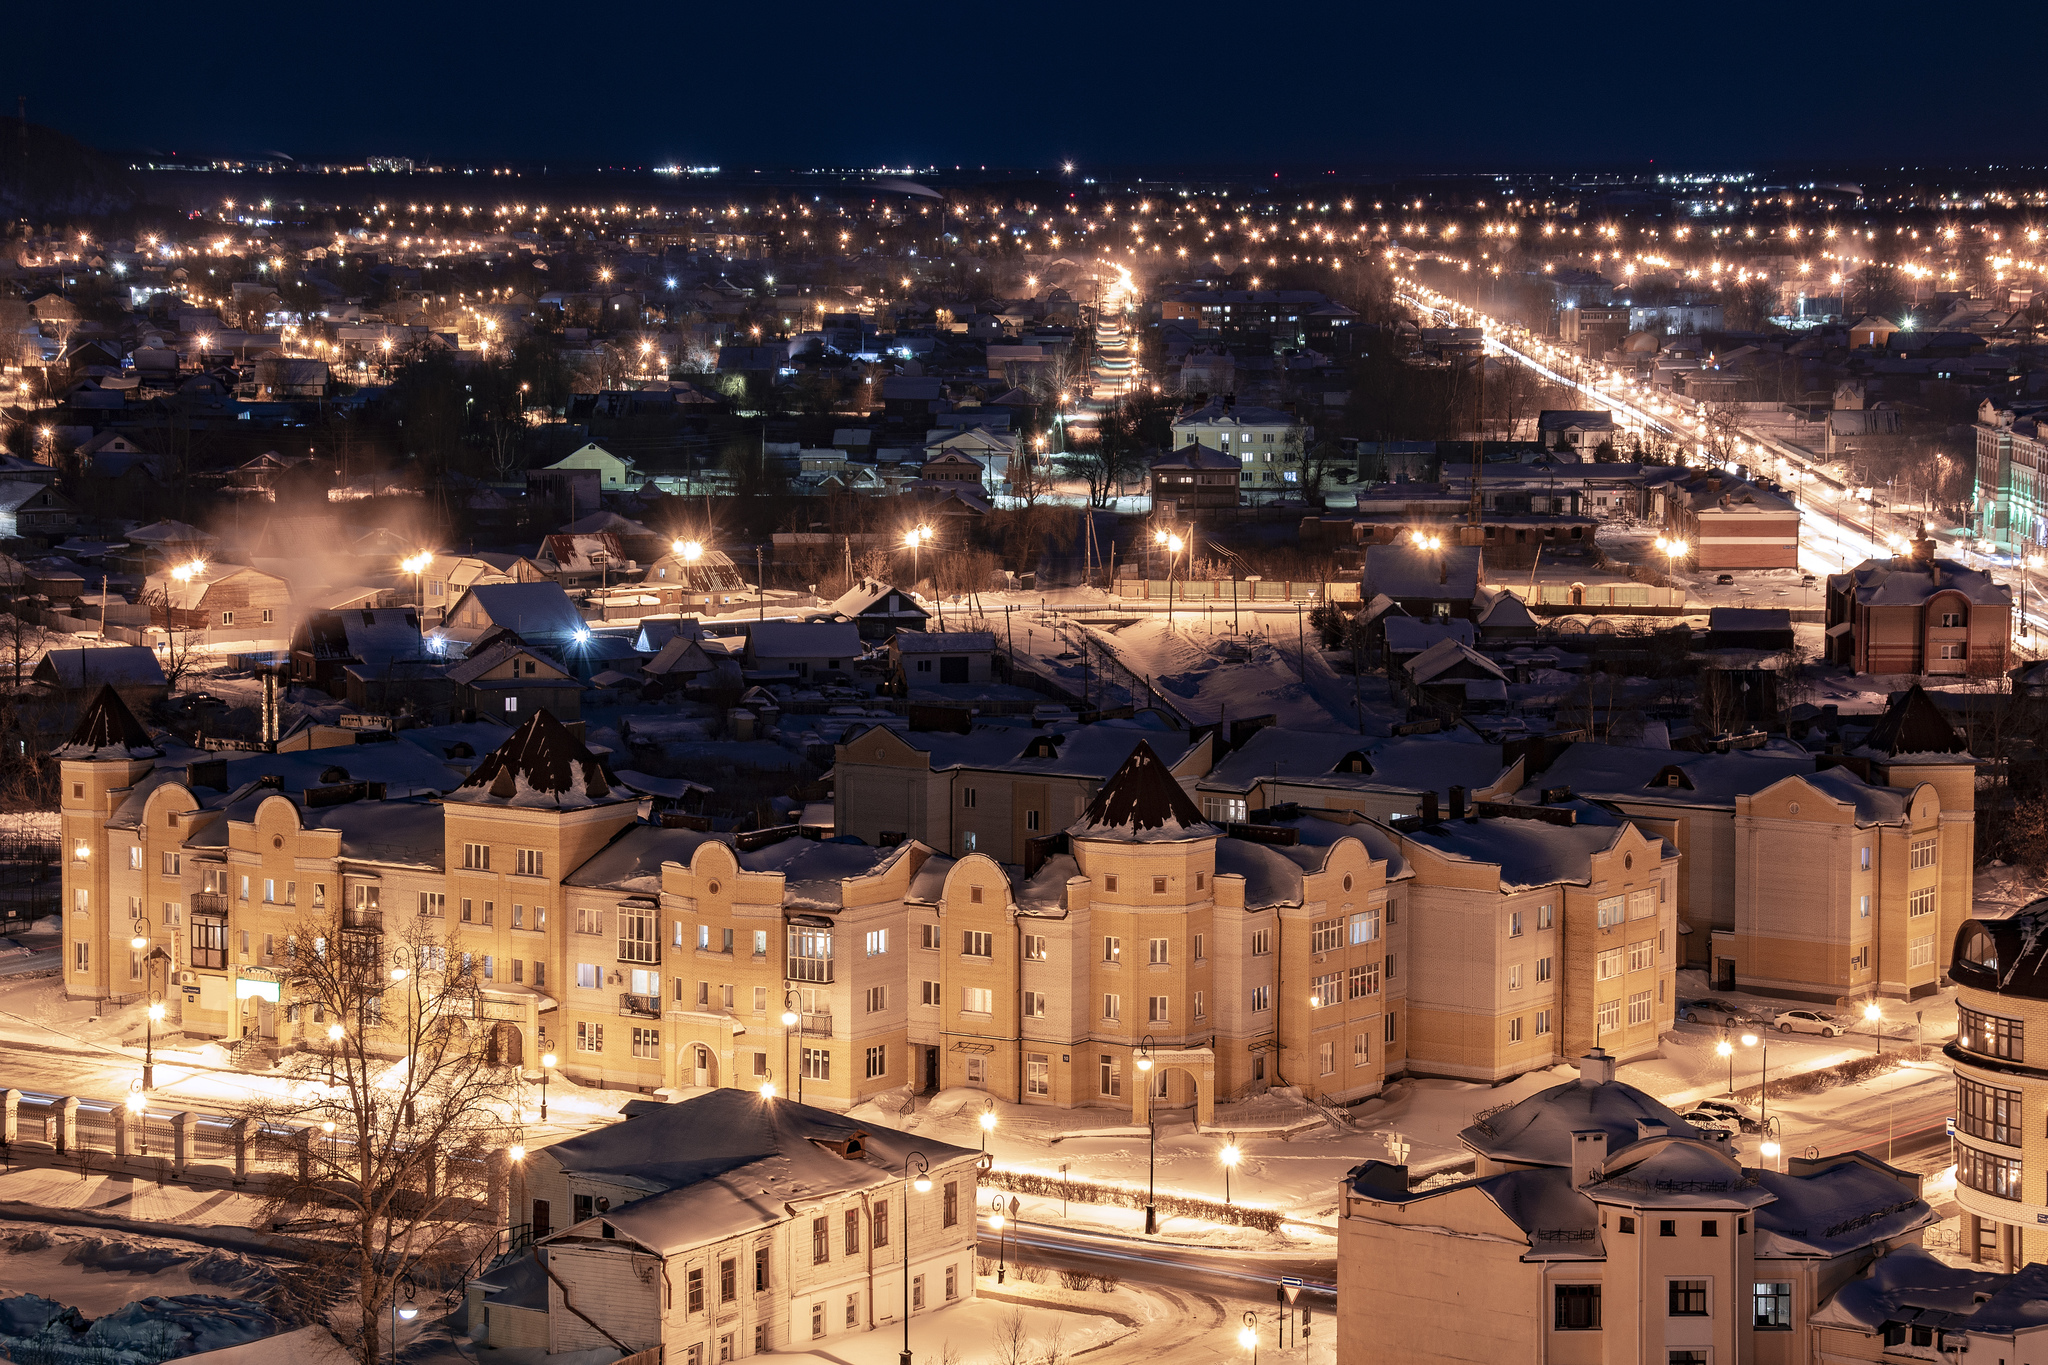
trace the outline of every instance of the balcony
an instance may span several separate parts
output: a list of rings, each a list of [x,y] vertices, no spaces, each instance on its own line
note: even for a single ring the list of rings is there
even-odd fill
[[[798,1029],[800,1036],[831,1037],[833,1029],[833,1017],[830,1011],[805,1011],[801,1013]]]
[[[661,1002],[658,996],[622,993],[619,998],[619,1015],[623,1017],[657,1019],[661,1018]]]
[[[342,929],[382,934],[383,930],[383,920],[380,909],[372,908],[349,907],[342,910]]]
[[[207,916],[225,919],[229,914],[229,895],[221,892],[192,892],[190,896],[190,911],[197,916]]]

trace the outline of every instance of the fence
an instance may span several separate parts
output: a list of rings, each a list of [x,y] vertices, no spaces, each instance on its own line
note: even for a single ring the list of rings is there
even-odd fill
[[[1684,589],[1629,582],[1585,584],[1540,583],[1518,591],[1531,607],[1605,608],[1677,608],[1685,605],[1686,595]]]
[[[1149,1202],[1162,1216],[1183,1216],[1253,1228],[1269,1232],[1278,1230],[1284,1218],[1273,1209],[1241,1206],[1175,1195],[1155,1195],[1148,1201],[1146,1193],[1135,1188],[1033,1173],[994,1168],[980,1176],[981,1186],[1041,1197],[1129,1208],[1145,1208]]]
[[[1177,603],[1235,605],[1247,608],[1284,602],[1360,602],[1360,584],[1354,581],[1228,580],[1175,580],[1171,581],[1171,599]],[[1122,600],[1168,600],[1169,580],[1124,577],[1116,579],[1113,594]]]
[[[13,831],[0,831],[0,932],[10,931],[38,918],[61,912],[60,843]]]

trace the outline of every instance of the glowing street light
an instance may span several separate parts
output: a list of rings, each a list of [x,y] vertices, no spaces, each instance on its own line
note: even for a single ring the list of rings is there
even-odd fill
[[[982,1132],[981,1151],[986,1154],[988,1137],[995,1130],[998,1121],[993,1100],[987,1101],[985,1107],[978,1120]]]
[[[1231,1207],[1231,1175],[1241,1158],[1241,1151],[1237,1144],[1235,1133],[1228,1133],[1226,1145],[1219,1152],[1219,1159],[1224,1168],[1226,1192],[1226,1207]]]
[[[552,1070],[557,1064],[558,1060],[556,1054],[549,1052],[543,1054],[540,1059],[542,1069],[541,1076],[541,1096],[540,1119],[544,1124],[547,1120],[547,1088]]]
[[[1875,1049],[1877,1056],[1882,1054],[1882,1030],[1883,1013],[1877,1001],[1873,1000],[1866,1004],[1862,1012],[1863,1018],[1871,1025],[1875,1040]]]

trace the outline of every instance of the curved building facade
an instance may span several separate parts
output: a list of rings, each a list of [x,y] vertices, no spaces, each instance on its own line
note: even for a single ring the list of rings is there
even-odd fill
[[[1957,1201],[1964,1214],[1963,1243],[1977,1261],[1997,1260],[2007,1271],[2027,1262],[2048,1260],[2048,898],[2003,917],[1979,916],[1963,921],[1954,940],[1949,974],[1958,988],[1958,1032],[1946,1049],[1955,1077],[1955,1153],[1957,1160]]]

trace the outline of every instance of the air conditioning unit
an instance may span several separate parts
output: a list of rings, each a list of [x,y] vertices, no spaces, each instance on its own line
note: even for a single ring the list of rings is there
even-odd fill
[[[187,986],[199,984],[196,973],[187,970],[178,972],[178,984]]]

